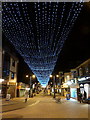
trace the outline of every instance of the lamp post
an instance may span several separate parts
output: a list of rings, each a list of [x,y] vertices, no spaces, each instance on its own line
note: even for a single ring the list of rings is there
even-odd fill
[[[55,89],[55,76],[53,76],[53,82],[54,94],[53,98],[56,98]]]
[[[29,77],[30,79],[30,92],[29,97],[33,97],[33,93],[32,86],[32,78],[35,78],[35,75],[33,75],[31,76],[30,74],[30,78],[28,74],[27,76],[26,74],[26,77]]]
[[[50,82],[50,94],[51,96],[52,86],[52,82]]]
[[[59,81],[59,75],[56,75],[56,79],[57,77],[56,82],[56,88],[58,91],[59,94],[59,84],[58,86],[59,82],[58,79]]]
[[[53,98],[55,98],[56,97],[55,92],[55,76],[54,75],[50,75],[50,78],[53,78],[53,85],[54,93]]]
[[[50,78],[53,78],[53,85],[54,93],[53,98],[56,98],[55,89],[55,82],[56,76],[58,79],[59,75],[50,75]]]

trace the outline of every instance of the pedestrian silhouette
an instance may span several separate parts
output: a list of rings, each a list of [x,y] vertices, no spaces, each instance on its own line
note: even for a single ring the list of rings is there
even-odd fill
[[[27,102],[28,96],[28,92],[25,92],[25,104]]]
[[[81,104],[82,100],[82,93],[79,93],[78,96],[79,101]]]

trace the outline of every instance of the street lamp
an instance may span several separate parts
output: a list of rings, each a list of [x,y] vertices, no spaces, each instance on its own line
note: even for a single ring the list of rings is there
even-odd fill
[[[57,79],[59,76],[60,75],[56,75]]]
[[[26,75],[27,78],[30,76]]]
[[[55,76],[53,76],[53,84],[54,90],[54,94],[53,98],[56,98],[55,89]]]
[[[60,77],[58,76],[60,75],[50,75],[50,78],[53,78],[53,82],[54,94],[53,98],[56,98],[55,89],[55,79]]]
[[[60,83],[59,78],[61,76],[57,75],[56,76],[57,80],[56,78],[56,88],[58,91],[59,94],[59,83],[60,85],[59,81]]]
[[[33,97],[33,93],[32,86],[32,77],[33,79],[37,76],[33,75],[31,76],[30,74],[30,78],[29,75],[26,75],[27,79],[29,77],[30,79],[30,95],[28,96]]]
[[[35,78],[37,76],[33,75],[32,74],[32,78]]]
[[[54,76],[50,75],[50,79],[51,78]]]

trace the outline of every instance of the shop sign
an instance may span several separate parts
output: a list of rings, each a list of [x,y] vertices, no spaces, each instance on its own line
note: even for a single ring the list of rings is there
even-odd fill
[[[83,86],[88,88],[89,86],[89,84],[83,84],[85,85]]]
[[[21,82],[20,81],[19,86],[21,86],[21,88],[25,88],[25,84]]]
[[[17,89],[21,89],[21,88],[20,84],[18,87],[17,85]]]
[[[9,85],[16,85],[16,82],[9,82]]]
[[[61,88],[68,88],[68,85],[64,83],[65,84],[61,85]]]
[[[90,77],[83,77],[79,79],[77,80],[79,81],[83,81],[89,79]]]

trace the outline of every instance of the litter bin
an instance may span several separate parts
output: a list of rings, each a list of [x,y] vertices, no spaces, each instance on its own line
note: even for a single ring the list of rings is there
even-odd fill
[[[70,94],[66,94],[66,99],[69,100],[70,100]]]

